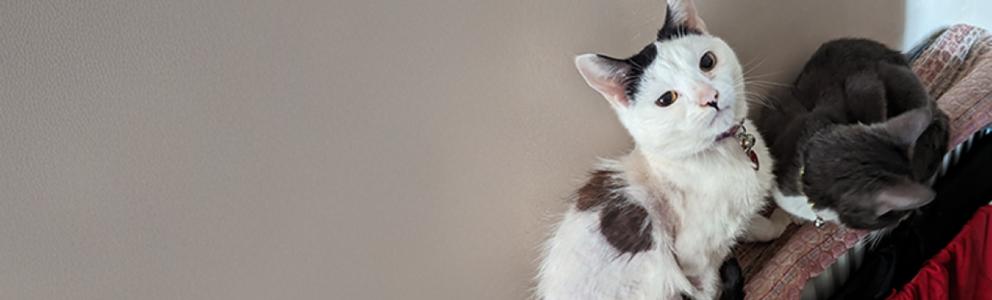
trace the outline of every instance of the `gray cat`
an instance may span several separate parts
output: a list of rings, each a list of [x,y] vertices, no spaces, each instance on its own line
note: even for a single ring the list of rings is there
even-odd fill
[[[903,55],[877,42],[861,39],[840,39],[823,44],[809,60],[789,92],[753,112],[760,132],[768,143],[775,161],[774,170],[778,187],[774,194],[776,203],[795,217],[820,224],[825,221],[835,221],[852,228],[876,230],[891,227],[934,198],[934,193],[925,183],[937,170],[948,143],[948,117],[936,105],[912,71]]]

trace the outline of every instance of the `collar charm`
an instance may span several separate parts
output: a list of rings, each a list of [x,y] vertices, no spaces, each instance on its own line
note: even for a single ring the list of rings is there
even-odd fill
[[[739,128],[736,133],[736,137],[740,143],[742,149],[748,157],[751,162],[752,167],[755,171],[759,170],[760,166],[759,160],[757,155],[753,148],[756,142],[756,138],[752,134],[748,133],[746,128],[742,122]]]

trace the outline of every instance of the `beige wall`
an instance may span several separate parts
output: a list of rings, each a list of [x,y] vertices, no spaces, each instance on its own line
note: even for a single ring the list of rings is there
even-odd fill
[[[662,15],[660,0],[373,1],[331,1],[53,1],[7,1],[0,3],[0,291],[5,299],[522,299],[528,294],[540,239],[597,157],[621,154],[630,144],[605,102],[583,84],[571,65],[571,56],[592,50],[620,56],[633,53],[651,39]],[[725,37],[765,80],[787,81],[816,45],[829,37],[853,34],[877,38],[896,46],[902,42],[902,6],[896,1],[724,1],[705,1],[700,8],[712,31]]]

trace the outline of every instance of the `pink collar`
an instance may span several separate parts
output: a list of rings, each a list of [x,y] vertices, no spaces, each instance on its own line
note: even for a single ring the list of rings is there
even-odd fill
[[[726,138],[735,136],[742,126],[742,124],[736,124],[730,128],[726,131],[717,136],[716,141],[720,141]]]

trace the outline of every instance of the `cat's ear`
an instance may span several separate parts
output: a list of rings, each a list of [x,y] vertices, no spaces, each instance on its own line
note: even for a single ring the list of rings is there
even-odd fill
[[[888,120],[882,124],[884,130],[896,137],[903,145],[909,146],[913,146],[922,133],[928,128],[931,123],[933,118],[932,113],[929,108],[924,107],[908,111]]]
[[[596,54],[584,54],[575,57],[575,64],[579,72],[585,80],[587,84],[601,94],[616,108],[623,108],[630,106],[630,100],[627,96],[624,81],[631,70],[633,66],[629,63],[625,61]]]
[[[663,27],[659,32],[659,39],[661,39],[662,32],[673,30],[676,27],[680,27],[701,32],[707,32],[705,24],[699,15],[693,0],[668,0],[668,10],[666,14],[666,19]]]
[[[915,209],[924,206],[933,200],[935,196],[935,192],[924,184],[908,181],[886,187],[879,192],[876,197],[876,215],[880,216],[891,211],[901,211]]]

